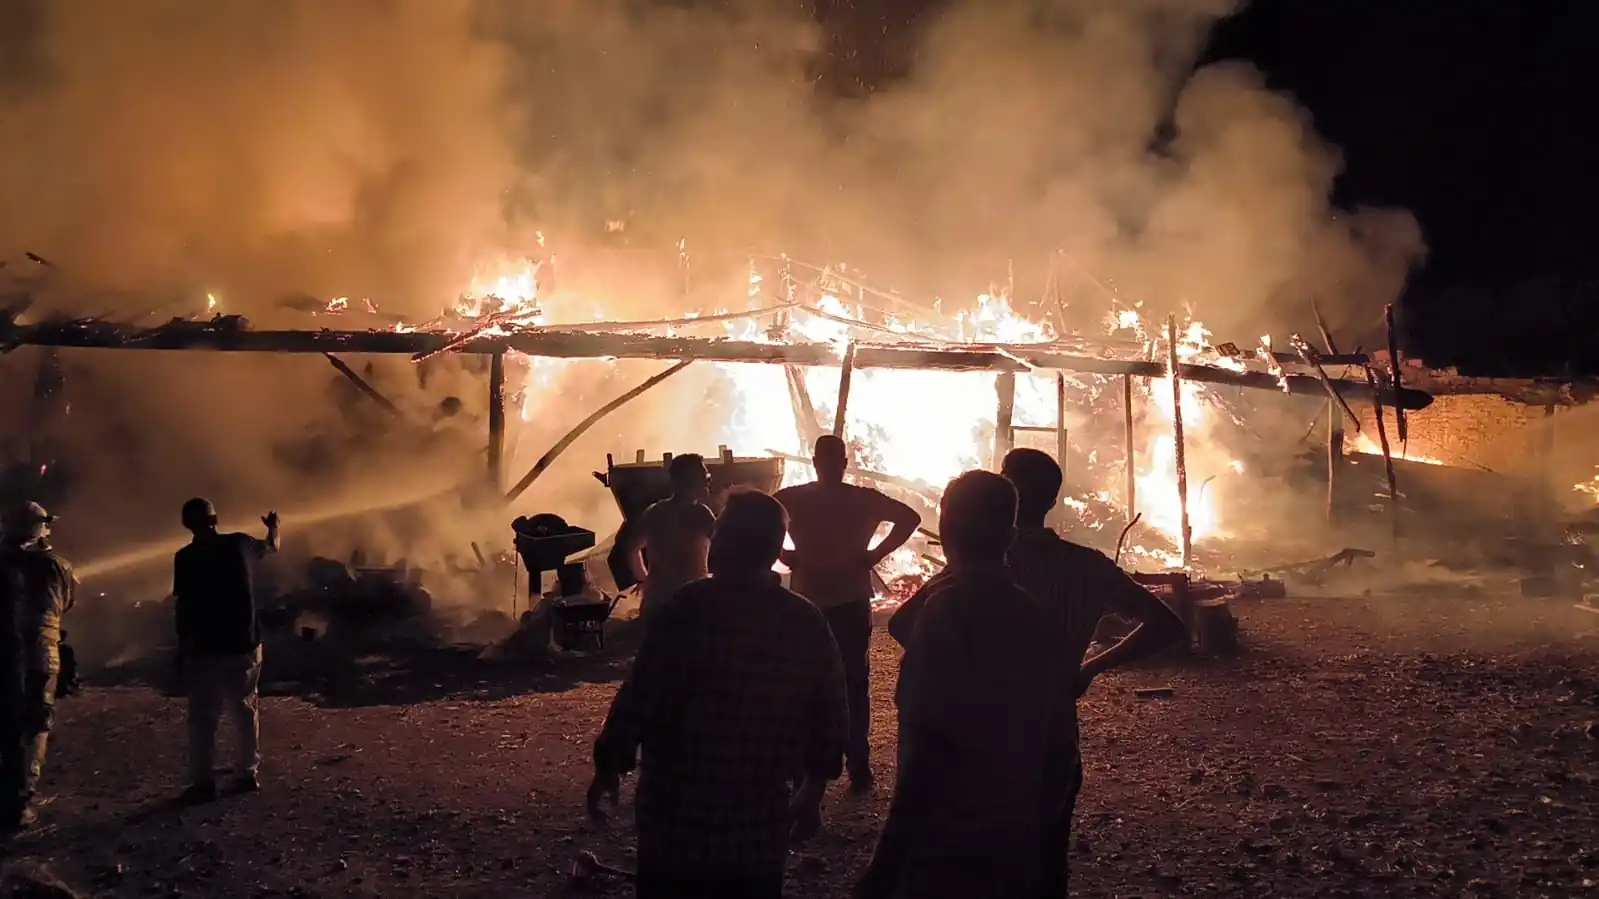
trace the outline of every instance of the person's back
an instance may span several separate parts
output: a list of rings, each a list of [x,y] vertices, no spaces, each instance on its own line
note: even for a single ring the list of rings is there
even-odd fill
[[[821,608],[833,633],[845,667],[851,714],[851,735],[846,757],[853,790],[859,793],[871,791],[875,781],[870,765],[870,725],[871,721],[869,653],[873,623],[873,568],[913,536],[921,517],[907,505],[871,488],[844,483],[849,458],[845,442],[831,434],[817,439],[812,457],[817,473],[816,482],[784,488],[775,495],[789,515],[789,538],[795,548],[782,556],[791,569],[793,589]],[[871,541],[883,523],[891,523],[891,532],[874,548]]]
[[[259,630],[254,592],[254,563],[265,551],[262,541],[242,533],[196,534],[192,542],[179,550],[174,559],[174,594],[177,605],[178,632],[186,654],[197,658],[236,655],[249,652],[259,645]]]
[[[970,472],[951,482],[942,499],[940,531],[950,563],[947,574],[924,588],[906,645],[897,690],[900,727],[899,767],[889,818],[859,894],[866,899],[937,899],[980,895],[994,899],[1028,899],[1043,882],[1045,834],[1066,794],[1061,749],[1075,738],[1070,724],[1071,668],[1060,655],[1051,616],[1013,581],[1003,560],[1016,528],[1016,492],[1009,483],[989,472]]]
[[[928,835],[907,865],[912,869],[926,868],[949,877],[949,867],[1025,883],[1037,874],[1004,849],[1040,840],[1046,802],[1042,788],[1049,776],[1050,754],[1061,739],[1062,718],[1072,667],[1059,654],[1049,615],[1001,571],[950,575],[931,590],[904,655],[897,694],[902,728],[901,756],[926,754],[939,782],[938,801],[917,812]]]
[[[1078,664],[1087,653],[1098,625],[1105,615],[1115,613],[1135,618],[1143,613],[1147,591],[1134,581],[1103,552],[1063,539],[1050,528],[1020,528],[1008,557],[1015,580],[1025,591],[1040,601],[1054,619],[1061,635],[1061,653]]]
[[[809,601],[782,587],[772,568],[782,547],[786,524],[782,506],[765,494],[744,491],[730,497],[711,548],[711,577],[685,586],[661,611],[648,631],[630,674],[616,696],[594,748],[595,778],[589,790],[590,811],[602,815],[604,799],[615,801],[622,776],[638,767],[641,773],[636,796],[639,865],[638,896],[780,896],[792,828],[817,824],[825,784],[838,776],[848,727],[842,666],[824,617]],[[797,794],[790,787],[797,775],[803,779]]]
[[[867,555],[872,539],[886,518],[884,513],[898,503],[875,489],[846,483],[814,482],[785,488],[775,495],[790,515],[789,536],[795,546],[792,589],[823,607],[872,597],[873,592]]]
[[[756,835],[786,829],[788,818],[788,782],[805,769],[812,719],[795,711],[816,705],[819,686],[829,674],[826,662],[837,657],[824,620],[806,599],[781,587],[775,577],[741,582],[715,577],[686,586],[675,600],[662,627],[669,629],[680,699],[669,719],[644,736],[640,749],[639,815],[646,816],[668,808],[676,819],[687,824],[710,802],[716,811],[693,823],[696,834],[671,849],[670,857],[690,865],[718,861],[700,856],[702,846],[761,838]],[[763,863],[759,846],[751,848],[753,864]]]

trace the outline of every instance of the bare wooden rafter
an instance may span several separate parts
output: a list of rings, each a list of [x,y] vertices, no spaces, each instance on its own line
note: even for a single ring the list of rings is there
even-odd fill
[[[502,334],[484,333],[463,342],[457,332],[411,331],[258,330],[185,322],[147,330],[95,321],[16,326],[0,336],[0,344],[109,349],[338,354],[385,354],[424,358],[442,351],[489,355],[504,351],[549,358],[625,358],[821,366],[840,366],[840,352],[834,344],[820,342],[781,343],[629,333],[595,333],[546,328],[521,329]],[[852,367],[866,369],[1020,372],[1047,370],[1145,378],[1166,378],[1170,372],[1166,363],[1145,359],[1120,359],[1062,351],[1049,344],[929,344],[902,342],[857,345]],[[1243,371],[1193,363],[1180,363],[1179,374],[1187,381],[1306,395],[1326,394],[1327,386],[1315,375]],[[1369,400],[1371,387],[1363,381],[1329,378],[1339,396]],[[1401,406],[1411,411],[1427,407],[1433,397],[1417,389],[1397,390]]]

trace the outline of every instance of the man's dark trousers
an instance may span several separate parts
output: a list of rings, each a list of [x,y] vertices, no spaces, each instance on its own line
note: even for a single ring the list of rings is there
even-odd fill
[[[1069,895],[1069,864],[1070,840],[1075,806],[1080,795],[1083,781],[1083,771],[1080,755],[1076,759],[1066,803],[1061,818],[1051,825],[1046,834],[1046,853],[1045,880],[1038,899],[1066,899]]]
[[[850,730],[846,753],[847,771],[852,779],[870,775],[869,761],[870,695],[868,654],[872,628],[872,611],[870,599],[843,603],[822,609],[839,649],[845,674],[849,709]]]
[[[678,874],[641,867],[638,873],[635,895],[636,899],[782,899],[783,885],[783,872],[767,876],[695,874]]]

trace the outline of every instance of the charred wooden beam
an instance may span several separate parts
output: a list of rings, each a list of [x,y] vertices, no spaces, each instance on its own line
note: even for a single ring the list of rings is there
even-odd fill
[[[1327,357],[1337,356],[1338,352],[1337,345],[1329,330],[1314,298],[1311,298],[1310,305],[1319,331],[1323,339],[1326,353],[1324,360],[1328,364],[1337,364],[1330,361],[1326,361]],[[1363,364],[1361,363],[1347,363],[1351,364]],[[1355,354],[1363,356],[1365,354]]]
[[[1125,462],[1125,500],[1129,526],[1136,520],[1136,453],[1132,393],[1132,377],[1125,374],[1122,378],[1123,396]]]
[[[1184,428],[1182,408],[1182,380],[1177,351],[1177,331],[1175,314],[1168,317],[1168,355],[1173,397],[1173,425],[1176,475],[1179,505],[1181,560],[1185,569],[1192,563],[1192,534],[1189,512]]]
[[[504,459],[506,424],[505,407],[505,352],[501,350],[492,354],[490,358],[488,428],[489,434],[487,472],[491,484],[497,493],[504,486]]]
[[[1016,374],[1012,372],[1002,372],[996,380],[997,406],[993,456],[991,469],[997,471],[1015,442],[1013,430],[1016,381]]]
[[[1066,399],[1066,386],[1064,373],[1056,373],[1056,448],[1057,464],[1061,467],[1062,474],[1063,490],[1065,481],[1065,472],[1069,447],[1067,427],[1065,421]]]
[[[845,430],[848,403],[853,372],[857,356],[857,345],[851,341],[846,350],[841,364],[839,388],[834,426],[832,432],[834,436],[842,438]]]
[[[1341,396],[1337,388],[1323,367],[1318,354],[1298,334],[1291,336],[1291,344],[1304,364],[1314,370],[1319,381],[1328,395],[1330,401],[1336,404],[1354,425],[1355,431],[1360,434],[1361,426],[1359,419]]]
[[[1403,445],[1408,444],[1408,427],[1406,413],[1407,408],[1415,408],[1407,404],[1404,400],[1405,391],[1401,382],[1401,363],[1393,305],[1389,304],[1385,306],[1385,323],[1389,355],[1391,396],[1390,401],[1396,412],[1396,429],[1399,442]]]
[[[1382,394],[1380,390],[1375,372],[1368,366],[1367,373],[1368,381],[1372,388],[1372,400],[1381,450],[1384,462],[1388,491],[1388,507],[1391,521],[1393,541],[1397,544],[1400,538],[1401,530],[1399,497],[1397,492],[1396,475],[1391,449],[1384,422]]]
[[[1328,429],[1327,456],[1327,473],[1326,518],[1329,526],[1337,523],[1337,498],[1339,477],[1344,454],[1345,433],[1339,407],[1330,399],[1327,404]]]
[[[805,380],[803,370],[793,366],[785,366],[785,374],[790,393],[791,405],[795,418],[798,435],[805,446],[812,447],[823,432]]]
[[[322,354],[332,366],[362,393],[394,417],[402,417],[402,413],[395,404],[381,393],[347,364],[331,353]]]
[[[604,417],[661,382],[692,364],[692,360],[683,360],[670,368],[655,375],[593,412],[564,436],[542,456],[514,487],[506,493],[506,502],[513,502],[541,476],[552,465],[556,458],[592,426]]]
[[[424,331],[273,331],[213,327],[208,323],[186,323],[142,331],[99,321],[22,327],[0,337],[0,344],[117,349],[297,353],[392,354],[423,357],[447,348],[462,353],[490,354],[501,348],[531,356],[558,358],[643,358],[716,362],[838,366],[838,350],[828,343],[778,343],[632,334],[585,333],[548,329],[523,329],[507,335],[481,335],[462,344],[455,333]],[[986,345],[934,346],[900,343],[858,346],[853,367],[911,370],[996,371],[1060,370],[1111,376],[1166,378],[1168,366],[1158,361],[1108,359],[1022,345],[1005,346],[1003,352]],[[1325,387],[1313,376],[1236,371],[1184,362],[1178,366],[1183,379],[1223,386],[1282,391],[1300,395],[1325,394]],[[1365,383],[1337,378],[1332,382],[1340,396],[1368,400],[1370,387]],[[1397,393],[1406,410],[1426,409],[1433,397],[1419,390],[1403,389]]]

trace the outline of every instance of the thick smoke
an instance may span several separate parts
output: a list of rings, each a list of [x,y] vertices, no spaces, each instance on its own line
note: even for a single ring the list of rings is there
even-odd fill
[[[680,237],[701,261],[786,250],[802,260],[845,261],[906,292],[959,305],[1014,268],[1034,291],[1053,267],[1086,328],[1106,311],[1102,285],[1158,311],[1188,306],[1223,338],[1246,342],[1264,330],[1307,329],[1308,298],[1316,297],[1336,328],[1369,326],[1374,310],[1395,295],[1422,248],[1415,222],[1405,213],[1331,210],[1328,197],[1340,162],[1292,100],[1267,90],[1258,74],[1236,63],[1193,70],[1210,27],[1235,10],[1232,0],[958,0],[924,10],[916,28],[870,32],[845,3],[818,16],[798,4],[737,0],[709,3],[626,0],[244,0],[220,5],[193,0],[58,0],[44,5],[26,53],[8,54],[0,122],[0,251],[10,260],[31,249],[60,265],[58,303],[100,313],[84,298],[115,287],[117,315],[200,313],[206,292],[259,323],[280,315],[285,295],[370,297],[381,309],[418,319],[438,313],[488,260],[533,252],[540,231],[557,253],[627,245],[671,256]],[[149,502],[182,501],[198,471],[216,485],[237,478],[250,502],[299,480],[267,446],[339,415],[325,398],[329,371],[303,359],[146,360],[95,356],[77,411],[105,421],[80,440],[134,433]],[[673,410],[726,398],[711,374],[691,374],[670,384],[576,445],[525,501],[531,507],[594,491],[586,473],[606,451],[712,450]],[[677,291],[616,278],[601,257],[586,273],[565,265],[552,313],[577,318],[669,313]],[[528,462],[589,409],[540,401],[517,461]],[[563,396],[602,400],[626,389],[575,365],[559,378]],[[869,91],[835,89],[876,54],[907,71]],[[376,372],[388,391],[418,393],[404,360],[380,360]],[[607,276],[604,297],[571,297],[572,285]],[[693,300],[736,306],[740,295]],[[404,401],[421,412],[437,396]]]
[[[170,0],[135,3],[71,0],[47,6],[42,67],[33,89],[8,106],[0,131],[0,202],[11,212],[0,226],[0,244],[43,252],[78,278],[129,288],[207,287],[245,298],[296,289],[323,296],[357,291],[397,299],[450,296],[481,244],[500,235],[501,200],[514,172],[507,149],[502,46],[472,35],[470,2],[317,2],[310,0],[216,4]]]

